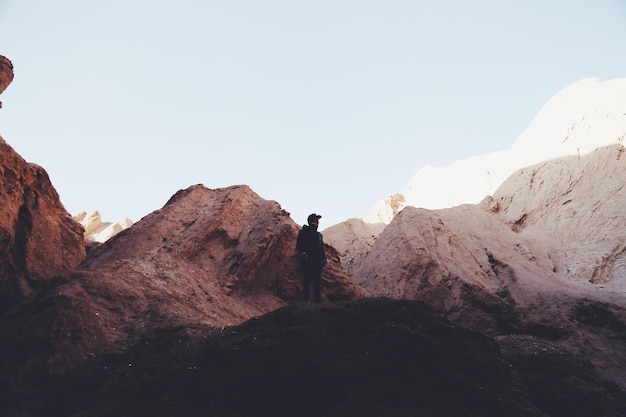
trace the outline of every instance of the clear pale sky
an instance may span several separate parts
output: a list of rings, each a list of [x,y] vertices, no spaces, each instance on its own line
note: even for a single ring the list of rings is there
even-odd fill
[[[401,189],[423,165],[445,166],[457,160],[509,148],[551,96],[577,80],[592,77],[604,80],[626,77],[626,0],[427,1],[371,0],[166,1],[124,0],[0,0],[0,53],[13,61],[15,80],[0,98],[0,135],[28,161],[44,166],[69,213],[99,210],[105,222],[128,218],[138,219],[162,207],[176,191],[201,182],[210,189],[246,183],[263,198],[278,201],[299,225],[311,211],[322,214],[321,228],[367,213],[377,201]]]

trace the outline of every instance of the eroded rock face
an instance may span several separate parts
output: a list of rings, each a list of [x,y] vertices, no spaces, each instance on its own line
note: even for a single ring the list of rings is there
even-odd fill
[[[514,174],[489,198],[482,203],[483,207],[492,206],[494,214],[519,235],[534,241],[542,241],[553,260],[556,273],[571,279],[592,282],[622,292],[626,291],[626,217],[623,208],[626,203],[626,160],[625,149],[621,144],[597,149],[586,155],[560,158],[520,170]]]
[[[54,277],[74,268],[85,258],[85,251],[82,227],[72,219],[63,206],[46,172],[42,167],[28,163],[11,148],[4,140],[0,137],[0,173],[2,180],[0,184],[0,198],[2,205],[0,212],[0,311],[4,310],[20,300],[33,296],[42,285]]]

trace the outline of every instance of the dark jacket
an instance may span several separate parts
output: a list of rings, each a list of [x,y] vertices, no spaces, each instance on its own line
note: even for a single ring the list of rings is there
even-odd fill
[[[323,266],[323,261],[325,264],[326,258],[322,234],[313,228],[307,225],[304,225],[298,234],[296,248],[300,254],[305,253],[307,254],[306,259],[306,265],[313,267],[314,266]]]

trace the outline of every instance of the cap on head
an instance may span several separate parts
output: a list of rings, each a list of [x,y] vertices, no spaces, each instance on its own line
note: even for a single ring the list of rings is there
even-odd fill
[[[309,225],[313,223],[313,222],[317,222],[322,216],[314,213],[309,215],[307,221]]]

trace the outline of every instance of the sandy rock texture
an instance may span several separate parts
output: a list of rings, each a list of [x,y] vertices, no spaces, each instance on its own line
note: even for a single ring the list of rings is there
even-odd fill
[[[352,275],[367,255],[378,237],[387,225],[381,222],[377,223],[367,223],[359,218],[352,218],[336,225],[332,226],[324,231],[325,241],[329,240],[334,248],[338,251],[343,268],[350,275]]]
[[[583,156],[572,156],[552,160],[520,170],[510,177],[483,205],[491,206],[492,211],[510,228],[520,235],[534,242],[541,242],[554,262],[554,272],[572,279],[592,282],[620,292],[626,292],[626,217],[622,208],[626,200],[626,160],[625,149],[621,144],[597,149]]]

